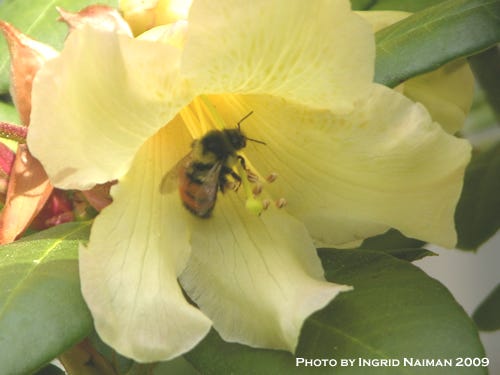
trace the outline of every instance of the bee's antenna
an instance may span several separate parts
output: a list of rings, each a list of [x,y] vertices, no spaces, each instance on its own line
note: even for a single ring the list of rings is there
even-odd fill
[[[251,111],[240,120],[237,124],[238,130],[240,130],[241,123],[251,115],[252,115],[254,111],[253,110]]]
[[[252,110],[240,120],[237,124],[238,130],[242,130],[239,128],[241,127],[241,123],[251,115],[252,115],[254,111]],[[245,136],[245,139],[251,141],[261,144],[266,145],[266,143],[262,141],[255,139],[249,138]]]
[[[245,136],[246,140],[255,142],[261,144],[265,145],[267,144],[263,141],[258,140],[246,137]]]

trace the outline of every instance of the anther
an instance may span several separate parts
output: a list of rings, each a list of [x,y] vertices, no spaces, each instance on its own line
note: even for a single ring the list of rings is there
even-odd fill
[[[277,208],[282,208],[286,206],[287,204],[287,202],[285,198],[282,198],[278,199],[275,203]]]
[[[224,189],[227,190],[232,190],[237,191],[240,185],[240,184],[233,181],[229,181],[224,185]]]
[[[266,181],[270,183],[274,182],[277,179],[278,175],[276,172],[273,172],[267,176]]]
[[[257,174],[256,174],[251,170],[247,168],[247,169],[244,170],[247,172],[247,177],[249,182],[253,183],[257,183],[259,180],[259,178]]]
[[[269,199],[265,199],[262,201],[263,207],[263,209],[266,210],[270,205],[271,201]]]
[[[262,193],[263,187],[262,183],[258,182],[256,182],[254,187],[253,187],[252,191],[255,197]]]

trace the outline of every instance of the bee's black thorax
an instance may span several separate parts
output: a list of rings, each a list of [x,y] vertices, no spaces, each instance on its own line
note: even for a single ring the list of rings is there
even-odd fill
[[[210,153],[214,155],[216,160],[222,161],[235,154],[235,152],[245,147],[246,143],[246,136],[238,129],[227,129],[223,130],[213,130],[209,132],[199,140],[203,154],[205,155]]]

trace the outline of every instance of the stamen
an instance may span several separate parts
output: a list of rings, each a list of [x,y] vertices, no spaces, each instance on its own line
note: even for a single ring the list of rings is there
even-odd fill
[[[255,183],[259,182],[259,176],[253,172],[253,171],[248,168],[245,168],[246,174],[247,172],[247,177],[250,183]]]
[[[286,206],[287,204],[287,202],[285,198],[282,198],[278,199],[275,203],[277,208],[282,208]]]
[[[266,210],[270,205],[271,201],[269,199],[265,199],[262,201],[264,210]]]
[[[255,197],[262,193],[263,187],[262,183],[258,182],[256,182],[252,191]]]
[[[272,172],[268,177],[267,175],[266,181],[270,183],[274,182],[277,179],[278,175],[276,172]]]
[[[232,190],[237,191],[240,185],[240,184],[233,181],[228,181],[224,186],[224,190]]]
[[[252,187],[248,178],[246,170],[242,166],[241,162],[236,163],[237,168],[242,180],[242,184],[247,198],[245,203],[247,210],[256,215],[260,215],[264,208],[263,202],[260,200],[255,198],[252,189]]]

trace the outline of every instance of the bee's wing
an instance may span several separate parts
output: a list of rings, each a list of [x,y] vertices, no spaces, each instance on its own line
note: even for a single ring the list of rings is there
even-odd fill
[[[219,179],[221,171],[223,164],[222,162],[217,162],[205,173],[204,173],[202,178],[200,178],[202,182],[200,191],[207,196],[216,196],[219,188]]]
[[[179,175],[183,169],[184,169],[191,163],[192,159],[192,151],[185,156],[168,171],[165,174],[162,179],[160,186],[160,192],[163,194],[171,193],[178,188],[179,180]]]

